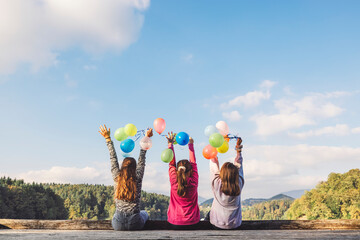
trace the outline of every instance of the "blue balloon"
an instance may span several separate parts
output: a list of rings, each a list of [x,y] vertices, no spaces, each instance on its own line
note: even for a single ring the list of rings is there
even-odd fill
[[[120,145],[121,150],[125,153],[129,153],[130,152],[134,149],[135,145],[135,142],[131,139],[127,139],[123,141],[122,141]]]
[[[183,132],[180,132],[176,134],[176,142],[180,145],[184,145],[188,144],[189,140],[189,135],[187,133]]]
[[[205,129],[204,132],[207,137],[210,137],[213,133],[217,133],[218,131],[216,127],[212,125],[208,125]]]

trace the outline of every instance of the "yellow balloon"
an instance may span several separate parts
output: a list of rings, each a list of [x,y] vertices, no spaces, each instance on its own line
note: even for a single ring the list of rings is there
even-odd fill
[[[127,124],[124,128],[125,132],[128,136],[132,136],[136,135],[137,131],[137,129],[135,125],[133,124],[129,124],[131,123]]]
[[[219,153],[226,153],[228,151],[229,147],[229,145],[227,141],[224,141],[222,145],[223,146],[221,146],[217,148],[216,148]]]

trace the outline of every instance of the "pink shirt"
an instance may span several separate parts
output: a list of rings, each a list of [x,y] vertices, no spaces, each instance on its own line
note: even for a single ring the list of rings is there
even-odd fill
[[[187,190],[185,197],[180,197],[177,193],[178,185],[177,181],[175,153],[173,160],[169,164],[169,177],[171,186],[170,197],[170,201],[168,211],[168,222],[175,225],[190,225],[198,223],[200,220],[200,213],[198,203],[198,194],[197,190],[198,186],[198,173],[196,161],[193,144],[188,144],[189,148],[190,157],[189,157],[192,168],[192,175],[188,179]],[[172,149],[174,153],[173,145],[169,144],[169,149]]]

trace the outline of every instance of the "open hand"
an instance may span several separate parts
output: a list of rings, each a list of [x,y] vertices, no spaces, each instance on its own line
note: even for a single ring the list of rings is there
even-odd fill
[[[110,139],[110,127],[108,130],[105,124],[102,126],[100,124],[100,131],[97,131],[106,139]]]
[[[168,141],[168,143],[169,143],[173,144],[175,142],[176,138],[176,133],[170,132],[172,133],[168,132],[168,135],[166,137]]]
[[[150,138],[153,136],[153,129],[151,128],[149,128],[146,133],[146,136]]]

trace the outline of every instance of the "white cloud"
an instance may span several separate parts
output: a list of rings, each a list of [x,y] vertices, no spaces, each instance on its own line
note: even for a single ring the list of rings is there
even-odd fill
[[[289,133],[289,135],[297,138],[301,138],[303,139],[309,137],[316,136],[331,135],[338,136],[342,136],[349,135],[352,130],[345,124],[338,124],[334,126],[329,126],[314,130],[306,131],[307,132],[293,133]]]
[[[78,82],[70,78],[68,74],[65,74],[64,77],[66,84],[67,87],[72,88],[76,88],[78,86]]]
[[[242,117],[239,113],[238,111],[234,110],[235,111],[227,112],[223,112],[222,115],[224,118],[230,121],[236,122],[234,121],[239,121]]]
[[[188,63],[192,63],[193,62],[193,58],[194,58],[193,54],[190,53],[190,54],[185,55],[183,58],[184,61]]]
[[[108,50],[112,50],[121,51],[126,48],[136,40],[143,23],[143,15],[140,13],[148,8],[150,0],[124,0],[120,1],[114,0],[103,1],[99,0],[79,0],[75,1],[67,0],[56,1],[48,0],[30,0],[26,1],[16,0],[0,0],[0,73],[7,74],[14,72],[17,66],[24,63],[30,64],[33,70],[46,66],[55,65],[59,52],[72,47],[79,47],[90,53],[99,53]]]
[[[263,89],[249,92],[244,95],[238,96],[231,100],[226,103],[222,104],[222,108],[239,107],[244,107],[246,108],[258,106],[263,100],[267,100],[271,97],[270,90],[276,83],[268,80],[264,80],[259,86]]]
[[[18,178],[24,179],[24,181],[28,182],[32,182],[53,183],[51,182],[60,183],[70,183],[74,184],[89,183],[93,184],[100,183],[106,183],[111,184],[111,175],[106,170],[106,173],[101,171],[94,167],[86,167],[82,168],[70,167],[55,166],[47,170],[34,170],[19,174]],[[108,170],[108,168],[105,169]]]
[[[332,172],[346,172],[353,168],[358,168],[358,163],[360,160],[360,148],[324,146],[298,145],[291,146],[274,145],[255,145],[251,146],[244,146],[243,153],[244,161],[243,159],[245,181],[244,198],[249,197],[270,197],[278,193],[291,190],[302,189],[310,189],[316,186],[319,181],[326,180],[327,176]]]
[[[358,128],[354,128],[350,131],[354,134],[360,134],[360,127],[356,127]]]
[[[97,66],[93,65],[85,65],[84,64],[83,69],[88,71],[93,70],[97,70]]]
[[[316,124],[318,120],[330,118],[340,115],[345,110],[340,107],[330,102],[330,98],[336,98],[344,95],[344,92],[336,92],[332,93],[322,94],[317,93],[308,95],[299,100],[282,99],[273,101],[278,113],[274,114],[260,114],[252,116],[250,120],[255,122],[257,126],[256,133],[258,135],[266,136],[307,125],[312,125]]]

